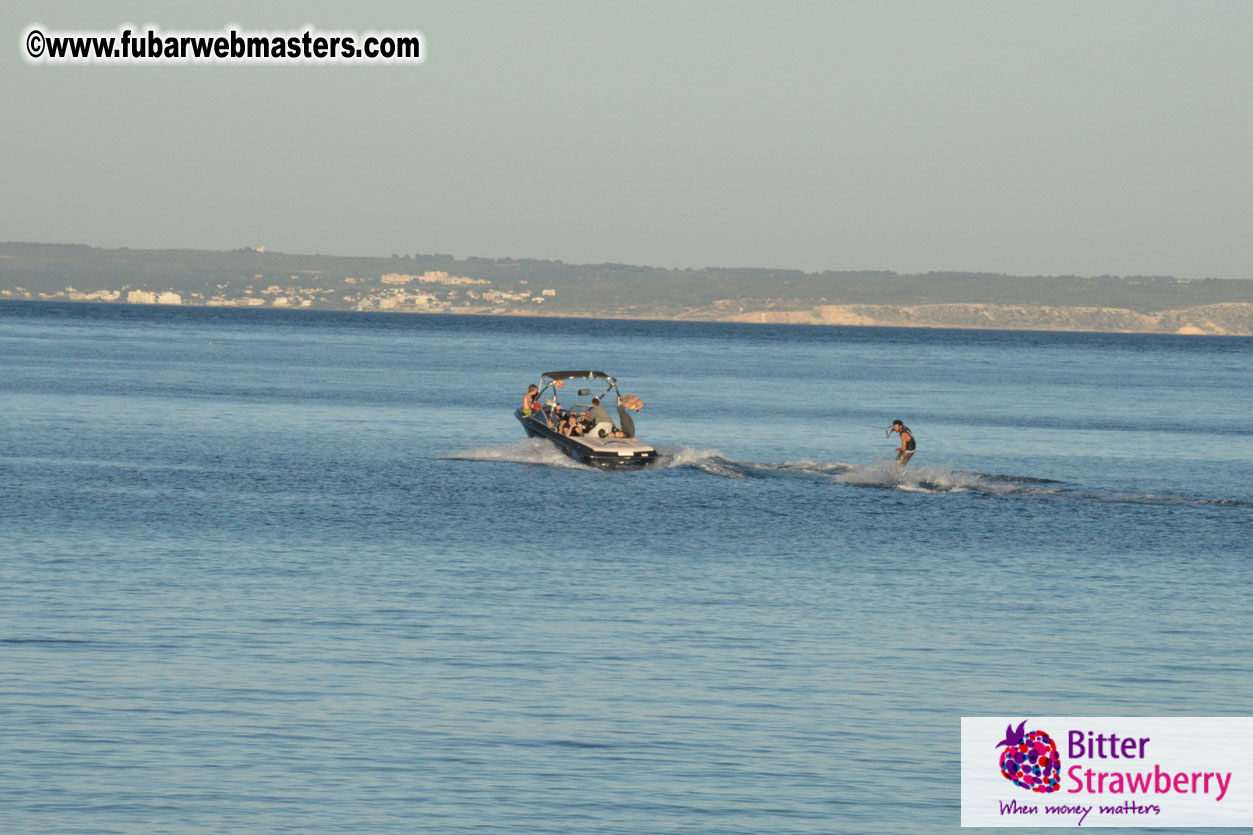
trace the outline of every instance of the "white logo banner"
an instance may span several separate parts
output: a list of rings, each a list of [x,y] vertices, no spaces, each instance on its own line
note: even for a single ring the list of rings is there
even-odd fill
[[[1122,826],[1150,827],[1253,826],[1253,717],[963,717],[961,721],[961,822],[964,827]]]

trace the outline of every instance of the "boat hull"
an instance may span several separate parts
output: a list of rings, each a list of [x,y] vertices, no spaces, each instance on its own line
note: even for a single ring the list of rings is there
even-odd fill
[[[586,439],[568,437],[551,428],[542,420],[518,410],[514,414],[522,425],[528,437],[541,437],[551,442],[569,457],[585,465],[610,470],[639,469],[647,466],[656,460],[657,454],[654,448],[635,439]]]

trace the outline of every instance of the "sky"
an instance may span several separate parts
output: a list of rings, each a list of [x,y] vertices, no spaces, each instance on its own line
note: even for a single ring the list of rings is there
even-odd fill
[[[78,243],[107,247],[229,249],[252,245],[290,252],[359,255],[433,253],[687,267],[768,267],[810,270],[981,271],[1028,275],[1164,275],[1253,279],[1253,2],[945,2],[941,0],[718,2],[352,2],[86,3],[8,0],[0,14],[0,240]],[[172,30],[219,30],[232,23],[248,30],[420,30],[425,37],[426,62],[404,66],[29,65],[22,58],[22,34],[34,23],[48,31],[113,30],[126,23]]]

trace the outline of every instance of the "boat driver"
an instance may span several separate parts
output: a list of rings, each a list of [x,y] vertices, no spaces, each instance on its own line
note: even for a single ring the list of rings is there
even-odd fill
[[[594,426],[595,425],[604,422],[612,424],[612,419],[607,410],[601,403],[599,397],[593,397],[592,402],[592,406],[588,413],[588,418]]]
[[[593,397],[591,409],[587,412],[588,430],[587,434],[597,434],[597,427],[601,427],[605,431],[601,437],[614,438],[622,438],[626,436],[621,429],[617,428],[604,405],[602,405],[599,397]]]

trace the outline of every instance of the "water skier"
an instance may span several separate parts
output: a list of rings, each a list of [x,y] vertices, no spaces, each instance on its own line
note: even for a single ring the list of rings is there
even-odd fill
[[[916,451],[916,442],[910,429],[900,420],[895,420],[888,432],[889,438],[892,433],[899,433],[900,439],[900,446],[897,451],[896,461],[901,467],[905,467]]]

